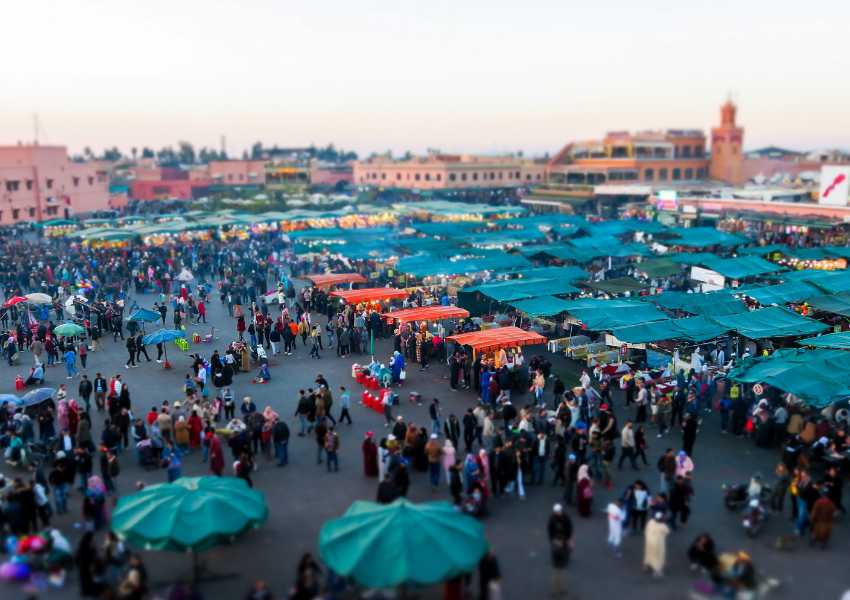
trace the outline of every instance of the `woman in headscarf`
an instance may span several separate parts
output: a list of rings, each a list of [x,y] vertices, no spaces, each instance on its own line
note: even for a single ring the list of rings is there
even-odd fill
[[[479,469],[479,481],[486,494],[488,494],[488,483],[490,480],[491,475],[490,471],[489,458],[487,451],[483,448],[481,448],[476,458]]]
[[[69,429],[68,405],[68,401],[64,398],[63,398],[57,402],[57,418],[58,428],[61,432],[61,430]]]
[[[175,444],[184,452],[188,449],[189,442],[190,440],[189,427],[186,421],[185,416],[181,415],[174,427]]]
[[[584,464],[579,467],[577,475],[577,507],[579,515],[588,518],[591,514],[593,494],[592,483],[590,478],[588,465]]]
[[[456,459],[456,453],[453,442],[447,438],[444,442],[442,460],[442,465],[445,472],[447,483],[449,480],[450,474],[450,470],[455,463]]]
[[[98,597],[102,592],[102,584],[96,582],[94,577],[96,565],[98,561],[97,551],[95,543],[93,531],[87,531],[81,539],[76,551],[75,562],[78,570],[79,590],[81,597]]]
[[[68,404],[68,430],[72,436],[76,437],[80,419],[80,409],[75,399],[71,399]]]
[[[654,576],[659,577],[663,576],[663,571],[666,561],[666,539],[670,532],[670,528],[664,521],[664,514],[658,511],[646,526],[644,533],[645,537],[643,565],[645,569],[652,571]]]
[[[188,420],[188,425],[190,437],[190,447],[194,450],[199,448],[201,444],[201,436],[203,428],[203,423],[198,413],[198,411],[193,409],[191,415]]]
[[[474,455],[470,453],[468,453],[464,461],[463,469],[464,479],[464,486],[467,493],[471,492],[473,486],[476,484],[480,477],[479,467]]]
[[[209,459],[210,471],[215,475],[221,477],[225,466],[223,450],[220,439],[217,435],[213,435],[210,439],[209,454]]]
[[[108,522],[108,509],[106,501],[107,489],[100,476],[93,475],[88,478],[83,505],[83,514],[84,520],[90,523],[94,531],[98,530]]]
[[[367,477],[378,477],[379,473],[378,454],[378,448],[373,439],[373,432],[370,431],[366,433],[362,446],[363,461],[364,475]]]
[[[405,366],[404,358],[400,352],[394,351],[392,359],[390,365],[392,376],[392,383],[401,383],[401,373]]]

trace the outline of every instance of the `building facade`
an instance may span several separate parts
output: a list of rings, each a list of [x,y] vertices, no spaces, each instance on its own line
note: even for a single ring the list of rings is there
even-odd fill
[[[69,217],[76,213],[86,213],[110,208],[109,173],[107,166],[98,162],[76,163],[71,161],[64,146],[17,145],[13,146],[0,146],[0,224],[6,225],[21,222],[39,221]]]
[[[513,156],[483,156],[431,154],[427,156],[403,160],[395,160],[385,157],[377,157],[362,161],[356,161],[353,166],[353,177],[355,185],[381,188],[394,188],[428,190],[443,189],[494,188],[515,188],[543,183],[545,172],[545,165]]]
[[[744,130],[736,124],[736,105],[729,100],[721,108],[721,122],[719,127],[712,128],[711,135],[711,156],[709,174],[712,179],[733,185],[742,185],[746,180],[744,171],[743,140]]]
[[[550,161],[547,167],[547,182],[554,184],[581,185],[616,184],[659,184],[703,180],[708,176],[708,163],[705,134],[699,130],[667,130],[634,133],[624,132],[609,132],[603,139],[569,143]]]

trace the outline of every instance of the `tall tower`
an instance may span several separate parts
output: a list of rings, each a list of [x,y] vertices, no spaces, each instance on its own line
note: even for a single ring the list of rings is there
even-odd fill
[[[736,106],[730,99],[721,106],[721,122],[719,127],[711,128],[711,154],[709,172],[710,178],[734,185],[744,184],[742,146],[744,130],[736,125]]]

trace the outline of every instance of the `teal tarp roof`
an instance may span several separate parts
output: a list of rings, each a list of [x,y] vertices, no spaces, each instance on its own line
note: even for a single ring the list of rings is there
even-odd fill
[[[784,268],[776,264],[756,256],[744,256],[733,258],[722,258],[713,256],[709,258],[703,258],[698,264],[715,271],[728,278],[735,279],[739,279],[772,273],[784,270]]]
[[[827,329],[827,325],[813,319],[803,317],[794,312],[782,307],[772,306],[736,315],[720,316],[711,317],[714,321],[730,330],[734,330],[741,335],[752,339],[804,335],[811,335]]]
[[[835,294],[850,291],[850,271],[839,271],[827,272],[823,275],[806,279],[805,280],[813,284],[831,294]]]
[[[814,247],[812,248],[788,248],[782,251],[783,255],[802,260],[820,260],[834,256],[822,247]]]
[[[822,295],[810,297],[807,301],[810,306],[816,310],[846,316],[850,316],[850,293],[841,293],[832,295]]]
[[[752,255],[763,256],[777,252],[784,252],[788,247],[784,244],[769,244],[771,245],[759,246],[754,246],[738,248],[736,251],[738,255]]]
[[[792,281],[780,284],[758,287],[753,287],[741,288],[736,291],[755,299],[762,305],[781,304],[792,302],[799,302],[820,294],[820,290],[809,284],[801,281]]]
[[[831,255],[850,259],[850,247],[844,246],[826,246],[822,248]]]
[[[636,325],[627,327],[615,328],[612,332],[617,339],[629,343],[646,343],[667,340],[684,340],[694,342],[702,342],[714,339],[726,333],[728,329],[705,317],[697,316],[680,319],[672,319]]]
[[[850,353],[842,350],[814,349],[781,349],[766,357],[755,357],[746,359],[729,373],[730,379],[747,383],[764,383],[793,394],[811,406],[818,408],[822,408],[836,401],[850,396]]]
[[[413,229],[421,233],[443,237],[463,237],[468,233],[478,229],[486,227],[486,223],[480,222],[427,222],[412,225]]]
[[[578,289],[563,280],[531,279],[513,279],[515,280],[502,281],[464,288],[463,292],[478,292],[497,301],[502,302],[542,296],[577,293]]]
[[[566,310],[573,317],[591,330],[605,330],[654,321],[667,320],[668,316],[653,306],[643,302],[594,299],[580,299],[570,302]]]
[[[797,343],[802,346],[808,346],[846,350],[850,349],[850,332],[845,331],[843,332],[838,332],[800,340]]]
[[[665,292],[659,295],[646,296],[642,299],[672,310],[679,310],[696,315],[714,317],[748,312],[747,306],[739,299],[732,295],[731,291],[724,290],[715,292],[703,293]]]
[[[432,255],[418,255],[401,258],[397,264],[397,271],[419,277],[439,275],[456,275],[491,270],[508,270],[530,266],[529,262],[521,256],[499,252],[495,253],[487,253],[477,257],[455,260],[436,260]]]
[[[666,231],[667,227],[656,221],[632,219],[614,220],[594,223],[584,228],[593,236],[619,236],[628,233],[639,231],[647,233],[656,233]]]
[[[708,227],[696,227],[692,228],[674,227],[665,232],[676,238],[671,240],[671,244],[690,247],[705,247],[717,245],[724,246],[735,246],[745,243],[746,239],[740,236]]]
[[[539,297],[511,302],[512,306],[519,311],[526,314],[531,317],[539,317],[554,316],[566,311],[569,302],[553,296],[542,296]]]
[[[533,277],[551,279],[557,279],[572,282],[581,281],[587,279],[588,273],[579,267],[575,266],[550,266],[546,267],[539,267],[519,270],[515,272],[523,277]]]
[[[631,277],[619,277],[617,278],[608,279],[586,283],[585,285],[590,288],[600,290],[610,294],[619,294],[627,292],[634,292],[648,288],[649,286]]]

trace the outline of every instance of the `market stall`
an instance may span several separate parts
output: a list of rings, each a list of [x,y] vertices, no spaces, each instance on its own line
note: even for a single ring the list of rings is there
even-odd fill
[[[517,327],[510,326],[448,336],[447,340],[452,341],[461,346],[470,346],[474,353],[490,353],[502,349],[515,348],[528,345],[546,344],[547,339],[538,333],[527,331]]]
[[[452,319],[469,318],[469,313],[467,310],[453,306],[448,306],[436,305],[432,306],[406,309],[385,313],[382,316],[388,320],[394,321],[400,324],[412,322],[425,322]]]
[[[349,304],[356,305],[362,303],[374,303],[396,299],[402,299],[407,297],[408,293],[406,290],[394,288],[363,288],[365,289],[347,290],[338,290],[330,292],[330,296],[340,298]]]
[[[366,283],[367,279],[362,275],[358,273],[331,273],[329,274],[317,274],[305,275],[304,278],[310,281],[314,287],[331,287],[335,285],[347,283]]]

